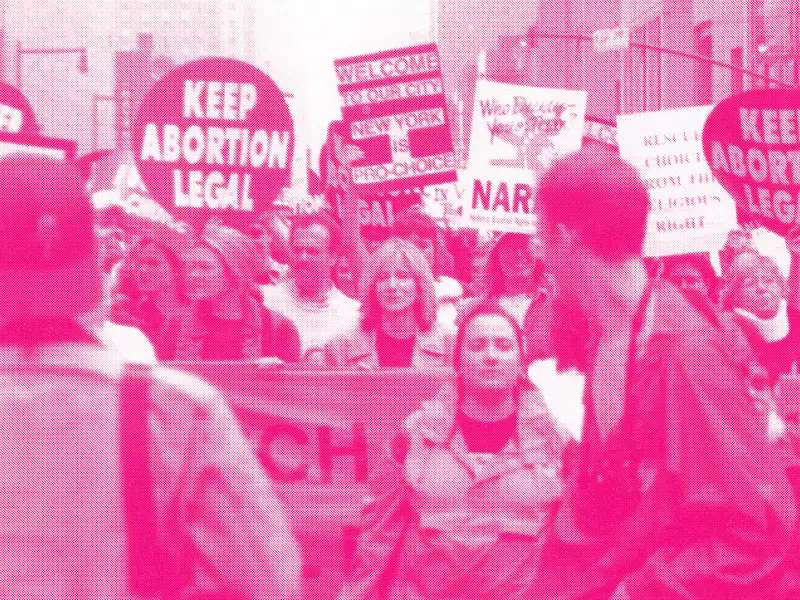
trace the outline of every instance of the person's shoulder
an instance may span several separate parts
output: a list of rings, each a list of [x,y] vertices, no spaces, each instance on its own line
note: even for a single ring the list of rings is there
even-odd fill
[[[263,303],[267,308],[275,308],[285,304],[291,300],[292,296],[287,280],[283,280],[276,283],[259,286]]]
[[[358,313],[360,307],[360,303],[359,301],[348,296],[343,292],[334,286],[331,290],[330,295],[330,300],[332,305],[339,309],[354,313]]]
[[[103,342],[114,349],[129,362],[153,364],[157,361],[154,347],[146,335],[136,327],[124,325],[107,320],[103,324],[98,333]]]
[[[370,332],[364,330],[360,323],[359,323],[340,332],[332,337],[325,345],[326,348],[340,353],[345,357],[352,358],[354,354],[368,351],[370,346],[373,341]]]
[[[159,365],[151,368],[151,396],[156,414],[168,424],[176,427],[187,428],[198,422],[208,422],[217,414],[229,410],[221,393],[212,385],[196,375],[174,368]]]
[[[445,299],[449,298],[454,299],[462,298],[464,292],[463,287],[460,282],[453,278],[445,275],[443,275],[436,279],[435,286],[436,294],[439,299]]]

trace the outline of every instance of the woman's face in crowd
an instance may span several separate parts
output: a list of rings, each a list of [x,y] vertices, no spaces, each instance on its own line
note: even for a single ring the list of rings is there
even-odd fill
[[[395,313],[412,309],[418,298],[418,288],[415,277],[405,259],[399,258],[387,264],[378,272],[375,285],[375,293],[381,309],[386,312]]]
[[[502,243],[498,250],[499,265],[503,276],[507,279],[532,278],[535,266],[535,261],[534,254],[532,250],[532,243],[529,238],[527,244],[521,244],[516,240],[509,242]]]
[[[680,289],[697,292],[710,297],[710,292],[702,275],[694,266],[688,263],[679,263],[670,269],[667,274],[667,279]]]
[[[763,319],[773,318],[778,312],[782,298],[782,285],[776,274],[765,268],[756,268],[751,275],[746,276],[743,280],[735,299],[735,305]]]
[[[186,293],[190,299],[195,301],[212,300],[219,297],[230,289],[230,283],[224,265],[217,255],[211,250],[202,246],[199,246],[190,251],[185,258]]]
[[[175,275],[171,264],[163,250],[155,244],[150,243],[141,248],[136,262],[135,279],[136,286],[140,293],[145,294],[157,293],[175,284]]]
[[[348,259],[344,256],[340,256],[338,259],[334,268],[334,277],[336,285],[339,289],[350,297],[354,297],[356,289],[353,273]]]
[[[460,371],[466,386],[473,389],[508,389],[514,386],[521,372],[522,358],[516,335],[512,325],[501,315],[480,315],[469,321],[464,336],[460,359]]]

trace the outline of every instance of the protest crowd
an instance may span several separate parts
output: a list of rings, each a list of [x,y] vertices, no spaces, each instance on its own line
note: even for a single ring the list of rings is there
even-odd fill
[[[392,221],[378,226],[363,221],[363,207],[390,197],[366,188],[365,152],[341,122],[332,125],[322,160],[321,208],[292,212],[279,202],[229,220],[229,212],[258,200],[257,180],[224,209],[209,205],[198,222],[165,223],[93,206],[86,172],[73,162],[19,151],[0,158],[0,375],[2,382],[0,598],[137,598],[411,600],[518,600],[800,599],[800,374],[800,225],[781,229],[791,261],[787,274],[752,242],[758,223],[740,219],[719,251],[655,254],[646,252],[652,201],[645,176],[617,150],[588,143],[548,158],[545,169],[529,154],[534,135],[520,141],[522,169],[537,170],[535,189],[518,182],[502,192],[476,179],[472,192],[514,210],[530,201],[535,226],[474,228],[429,215],[419,185],[393,197]],[[281,167],[279,135],[268,150],[252,141],[249,169]],[[248,111],[260,109],[253,84],[230,115],[248,133]],[[344,553],[333,574],[322,574],[316,560],[326,553]],[[562,109],[542,130],[549,135],[571,117]],[[148,162],[163,156],[144,133]],[[339,492],[347,499],[341,516],[333,514]],[[438,124],[436,107],[427,121],[405,129]],[[342,480],[343,460],[355,473]],[[248,388],[247,402],[230,391]]]

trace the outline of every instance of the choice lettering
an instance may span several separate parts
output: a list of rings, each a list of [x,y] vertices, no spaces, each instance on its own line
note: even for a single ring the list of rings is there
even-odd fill
[[[272,478],[280,482],[287,483],[318,479],[318,483],[329,484],[333,482],[335,472],[339,472],[346,478],[362,484],[368,480],[368,449],[366,431],[363,423],[353,423],[350,431],[335,432],[331,426],[320,426],[310,431],[288,422],[263,426],[255,425],[255,433],[250,435],[250,439],[261,462]]]

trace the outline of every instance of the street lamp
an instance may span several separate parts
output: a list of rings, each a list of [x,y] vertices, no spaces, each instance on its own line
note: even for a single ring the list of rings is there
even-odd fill
[[[22,88],[22,57],[25,55],[52,55],[77,54],[79,59],[78,64],[78,71],[83,74],[88,74],[88,53],[86,47],[63,48],[23,48],[21,42],[17,40],[15,65],[16,67],[16,76],[15,80],[18,88]]]
[[[100,103],[105,102],[110,103],[116,106],[118,100],[115,96],[98,94],[93,94],[92,99],[92,146],[93,150],[98,150],[99,124],[99,118],[98,114]]]

